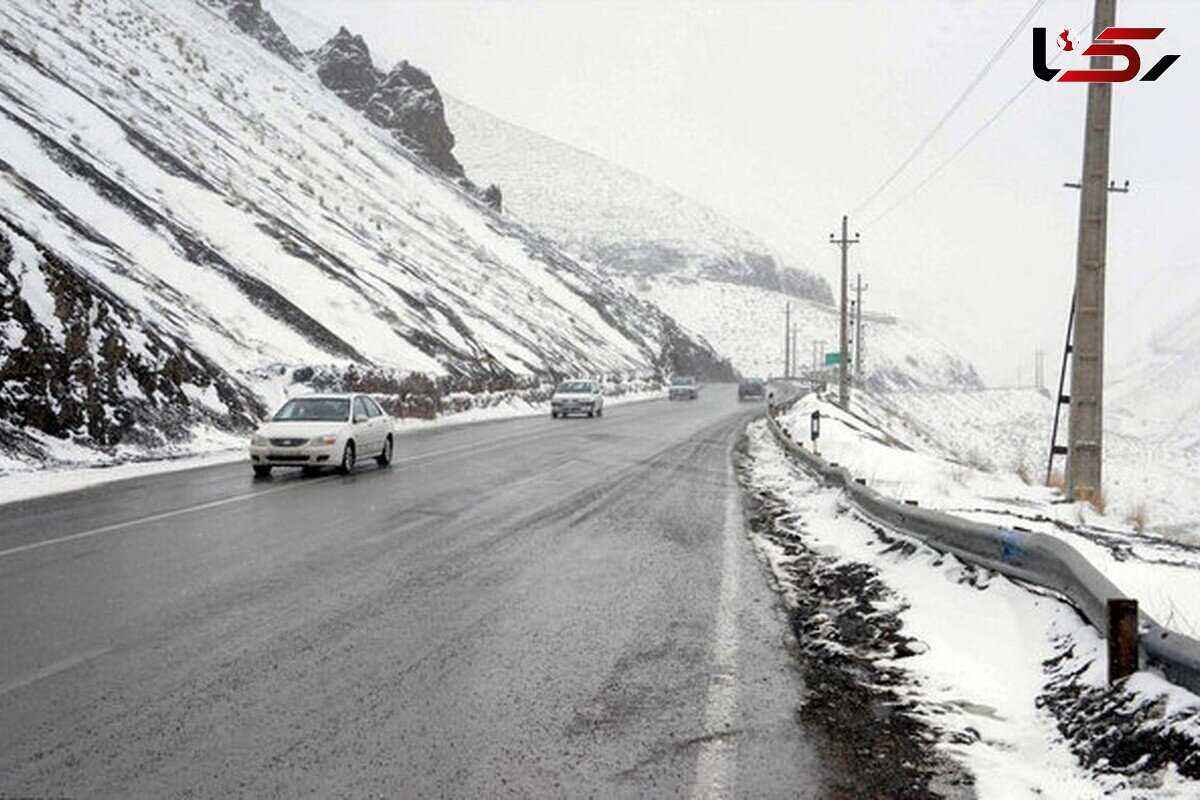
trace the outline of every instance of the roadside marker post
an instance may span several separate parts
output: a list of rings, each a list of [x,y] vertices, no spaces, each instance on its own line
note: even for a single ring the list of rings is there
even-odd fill
[[[816,410],[812,412],[810,419],[810,433],[814,454],[819,455],[817,443],[820,433],[820,411]]]
[[[1107,602],[1108,620],[1107,640],[1108,658],[1108,683],[1111,684],[1136,672],[1139,665],[1138,603],[1136,599],[1120,598],[1109,598]]]

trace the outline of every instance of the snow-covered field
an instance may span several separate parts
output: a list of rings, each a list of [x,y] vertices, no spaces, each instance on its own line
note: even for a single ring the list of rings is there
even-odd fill
[[[1034,460],[1045,451],[1049,427],[1036,424],[1051,407],[1050,401],[1031,389],[1009,391],[856,393],[851,415],[844,413],[831,402],[807,394],[783,416],[784,425],[806,437],[812,411],[821,410],[822,424],[819,446],[823,457],[847,467],[883,494],[991,524],[1041,531],[1067,540],[1161,623],[1193,635],[1200,633],[1200,549],[1150,529],[1138,531],[1136,521],[1125,516],[1123,503],[1110,502],[1105,514],[1086,503],[1067,503],[1056,490],[1043,486],[1044,462]],[[1120,457],[1119,450],[1109,455],[1110,462]]]
[[[980,570],[901,537],[906,547],[855,515],[838,490],[823,488],[790,461],[762,422],[751,424],[748,478],[755,489],[785,507],[770,532],[758,532],[751,537],[790,598],[802,588],[792,570],[798,545],[826,562],[866,565],[886,588],[886,596],[872,603],[872,615],[897,614],[903,651],[876,642],[868,658],[881,668],[898,668],[906,680],[880,690],[895,693],[893,700],[938,733],[938,748],[968,767],[980,798],[1178,798],[1198,796],[1200,785],[1181,776],[1173,762],[1114,775],[1103,762],[1091,771],[1079,762],[1046,705],[1058,672],[1068,672],[1075,691],[1099,691],[1104,684],[1104,643],[1066,603],[1028,590],[999,575]],[[1139,708],[1159,704],[1161,716],[1148,715],[1148,724],[1187,732],[1191,742],[1200,741],[1200,699],[1150,673],[1138,673],[1126,689],[1126,703]],[[824,639],[807,645],[833,654],[851,645],[831,619]],[[823,427],[831,433],[826,454],[854,454],[841,424]]]

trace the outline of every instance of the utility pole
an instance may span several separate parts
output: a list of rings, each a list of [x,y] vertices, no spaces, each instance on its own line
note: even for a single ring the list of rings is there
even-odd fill
[[[791,337],[790,310],[790,301],[785,306],[785,347],[783,376],[785,379],[790,377],[791,369],[791,350],[792,346]]]
[[[1067,492],[1072,499],[1094,499],[1101,489],[1103,422],[1103,372],[1106,233],[1109,174],[1109,152],[1112,94],[1112,83],[1097,82],[1088,84],[1076,271],[1074,337],[1072,344],[1070,410],[1068,428]],[[1105,29],[1114,25],[1116,0],[1096,0],[1093,27],[1093,39],[1097,39]],[[1091,56],[1091,69],[1110,69],[1112,56]]]
[[[794,375],[793,377],[799,377],[800,371],[798,364],[799,360],[797,354],[797,339],[799,327],[798,325],[793,325],[791,331],[791,340],[792,364]]]
[[[854,383],[861,386],[863,355],[864,334],[862,326],[862,293],[869,287],[863,285],[860,272],[856,276],[856,292],[855,311],[856,315],[854,331],[855,350],[854,359],[854,366],[855,370]]]
[[[841,239],[837,239],[834,234],[830,234],[830,242],[841,247],[841,303],[840,326],[839,387],[839,406],[844,410],[848,410],[850,405],[850,390],[848,370],[849,343],[848,296],[848,254],[849,246],[861,242],[857,231],[853,239],[848,238],[848,218],[845,214],[842,219]]]

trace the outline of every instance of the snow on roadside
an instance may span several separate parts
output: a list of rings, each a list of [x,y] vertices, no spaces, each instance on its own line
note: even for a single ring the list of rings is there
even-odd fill
[[[898,645],[876,661],[901,670],[907,679],[902,685],[885,687],[910,704],[910,712],[938,733],[938,748],[970,769],[979,798],[1158,798],[1195,797],[1200,788],[1168,763],[1148,774],[1123,775],[1089,771],[1079,763],[1043,701],[1050,681],[1045,664],[1062,656],[1063,642],[1069,642],[1081,692],[1103,692],[1103,642],[1068,604],[1027,589],[997,574],[975,568],[904,537],[886,533],[855,515],[837,490],[821,487],[790,461],[762,422],[751,424],[748,477],[755,489],[782,502],[786,511],[775,517],[773,537],[756,531],[751,537],[785,589],[795,584],[789,548],[803,547],[828,560],[867,565],[894,594],[874,604],[877,614],[896,613],[903,625]],[[1166,683],[1151,673],[1138,673],[1129,693],[1145,701],[1161,697],[1194,726],[1200,715],[1200,700]],[[833,626],[831,648],[842,631]]]
[[[850,415],[811,394],[802,398],[782,416],[781,423],[807,437],[810,413],[819,409],[823,418],[819,447],[825,459],[839,463],[885,495],[901,500],[917,500],[920,504],[980,522],[1047,533],[1069,542],[1162,624],[1193,635],[1200,632],[1200,549],[1150,532],[1141,532],[1082,503],[1065,503],[1055,490],[1040,485],[1035,475],[1028,485],[1018,474],[1019,454],[1026,451],[1022,438],[1031,434],[1019,423],[1020,399],[997,393],[995,413],[980,413],[980,403],[969,403],[960,415],[948,400],[917,415],[896,410],[907,405],[920,411],[906,392],[878,396],[859,391]],[[927,421],[941,413],[934,430]],[[953,398],[953,392],[935,395]]]
[[[164,457],[118,463],[100,461],[98,452],[41,434],[39,441],[46,445],[60,462],[72,465],[61,469],[38,469],[34,465],[0,454],[0,505],[50,495],[74,491],[116,481],[152,474],[162,474],[242,461],[247,458],[244,437],[210,429],[199,431],[192,442],[170,448]],[[532,403],[513,396],[509,401],[486,407],[476,407],[459,413],[443,415],[431,420],[411,418],[394,419],[395,431],[403,435],[433,428],[542,415],[548,412],[548,403]],[[664,390],[634,391],[605,399],[606,405],[613,406],[664,399]]]

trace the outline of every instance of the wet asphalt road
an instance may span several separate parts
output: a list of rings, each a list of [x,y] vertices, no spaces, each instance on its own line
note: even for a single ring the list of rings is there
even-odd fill
[[[695,403],[652,402],[610,407],[599,420],[534,418],[429,430],[400,437],[394,467],[308,478],[280,470],[270,481],[253,481],[246,463],[130,480],[0,508],[0,795],[104,797],[199,796],[357,797],[646,796],[820,797],[822,765],[794,716],[803,688],[785,644],[786,625],[745,535],[729,455],[744,422],[762,408],[738,404],[733,386],[710,386]]]

